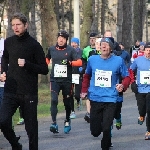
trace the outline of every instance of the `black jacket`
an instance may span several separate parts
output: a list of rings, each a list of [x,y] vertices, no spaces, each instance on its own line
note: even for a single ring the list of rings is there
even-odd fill
[[[21,94],[29,94],[36,95],[38,92],[38,74],[42,74],[46,75],[48,72],[48,67],[46,63],[45,56],[45,55],[41,46],[35,39],[30,36],[28,32],[26,32],[20,37],[19,37],[15,35],[6,39],[4,43],[4,50],[2,58],[1,71],[7,73],[6,80],[4,88],[4,93]],[[20,67],[18,64],[18,58],[20,58],[25,59],[25,63],[24,67]]]

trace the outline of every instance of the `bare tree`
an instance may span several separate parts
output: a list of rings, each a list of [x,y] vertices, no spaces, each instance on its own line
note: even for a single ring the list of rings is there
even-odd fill
[[[143,33],[143,28],[145,19],[146,7],[146,0],[134,0],[134,6],[133,13],[134,11],[133,15],[134,13],[134,17],[133,21],[134,19],[133,26],[133,37],[134,41],[138,39],[142,41]]]
[[[54,0],[39,0],[40,7],[41,13],[41,21],[42,37],[42,45],[44,49],[45,53],[47,53],[47,47],[48,47],[52,45],[56,44],[56,40],[57,36],[56,36],[58,32],[58,26],[55,13],[54,10]],[[48,81],[46,76],[42,76],[41,79],[42,84],[43,82],[47,83],[47,81]]]
[[[123,44],[124,42],[125,49],[129,51],[130,47],[132,43],[132,1],[130,0],[123,0],[123,16],[122,31],[122,36],[123,34],[122,39]]]
[[[105,13],[106,15],[106,8],[108,4],[108,0],[101,0],[101,33],[104,34],[105,30],[105,24],[106,20],[105,17],[106,19]]]
[[[84,0],[83,3],[83,22],[81,30],[81,32],[80,36],[82,40],[81,41],[81,45],[80,43],[81,48],[83,48],[88,45],[89,37],[89,33],[91,28],[92,22],[92,13],[93,15],[92,10],[92,0]]]
[[[7,33],[7,37],[12,36],[14,34],[12,30],[11,25],[9,21],[11,17],[11,15],[15,13],[16,12],[20,12],[20,1],[18,0],[7,0],[7,9],[8,23]]]
[[[122,1],[124,0],[118,0],[117,14],[117,40],[118,42],[122,42],[122,29],[123,15],[123,8]]]
[[[0,39],[1,37],[1,33],[2,33],[1,29],[2,27],[2,23],[4,20],[3,16],[4,18],[4,11],[6,3],[6,1],[2,0],[0,2],[0,19],[1,17],[0,24]]]
[[[35,11],[35,4],[36,4],[35,0],[30,0],[30,14],[29,18],[30,20],[30,24],[29,29],[30,35],[36,39],[36,24]]]
[[[60,8],[59,4],[59,0],[55,0],[54,3],[54,7],[55,5],[54,9],[56,16],[58,27],[59,31],[60,29],[60,17],[59,6]]]

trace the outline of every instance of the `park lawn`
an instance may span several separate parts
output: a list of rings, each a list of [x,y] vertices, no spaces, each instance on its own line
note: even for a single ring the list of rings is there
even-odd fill
[[[50,95],[49,84],[39,84],[38,99],[39,99],[38,104],[38,109],[37,107],[38,111],[37,109],[38,118],[45,117],[49,116],[50,114]],[[63,103],[63,101],[61,93],[60,92],[59,99],[58,108],[58,112],[63,112],[65,109]],[[14,125],[17,124],[19,117],[19,111],[17,110],[13,117]]]

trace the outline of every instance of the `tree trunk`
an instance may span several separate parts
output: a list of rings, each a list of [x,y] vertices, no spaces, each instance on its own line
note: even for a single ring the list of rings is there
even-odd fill
[[[54,8],[56,16],[56,18],[58,26],[58,30],[60,30],[60,20],[59,16],[60,18],[59,5],[59,0],[55,0],[54,3],[55,8],[54,6]]]
[[[61,0],[61,14],[62,18],[61,16],[62,24],[62,28],[64,31],[65,27],[65,23],[64,10],[64,2],[65,1]]]
[[[92,0],[84,0],[83,3],[83,23],[82,25],[80,37],[82,37],[79,39],[83,39],[81,41],[81,45],[80,45],[82,49],[88,45],[89,39],[89,33],[91,28],[92,22]]]
[[[35,12],[35,0],[30,0],[30,4],[31,8],[30,7],[31,16],[29,30],[30,34],[34,39],[38,39],[36,37],[36,25]]]
[[[30,6],[31,8],[30,4],[30,0],[21,0],[21,6],[20,4],[21,10],[20,11],[26,16],[29,21],[31,20],[29,18]]]
[[[122,36],[122,41],[124,44],[126,50],[129,51],[130,47],[132,43],[132,6],[131,8],[132,4],[131,0],[123,0],[123,21],[122,28],[122,32],[123,38]]]
[[[106,0],[102,0],[101,5],[102,3],[101,8],[101,30],[102,36],[105,32],[105,23],[106,19],[104,18],[106,18],[105,13],[106,15],[106,8],[108,1]]]
[[[14,33],[13,33],[10,21],[11,15],[15,13],[16,12],[20,12],[20,0],[7,0],[7,11],[8,21],[7,36],[8,37],[12,36]]]
[[[72,27],[72,18],[70,14],[69,16],[69,35],[70,33],[69,40],[69,44],[71,44],[71,39]],[[69,6],[70,4],[70,10],[68,11],[72,12],[72,0],[70,0]]]
[[[91,31],[89,32],[95,32],[96,23],[95,12],[96,14],[95,9],[95,0],[92,0],[92,20]]]
[[[135,0],[134,2],[134,6],[133,13],[134,11],[133,15],[134,13],[133,30],[133,37],[134,41],[137,40],[138,40],[142,41],[143,33],[143,27],[145,19],[146,18],[142,16],[145,16],[145,12],[146,6],[145,8],[146,1],[144,0]]]
[[[42,36],[43,40],[42,41],[42,45],[44,49],[44,52],[47,53],[47,47],[51,46],[56,44],[58,29],[58,26],[55,13],[54,10],[54,0],[40,0],[41,16],[41,20],[42,24],[41,29],[42,27]],[[48,80],[47,76],[43,76],[42,74],[41,78],[41,82],[43,83],[47,83],[48,81]]]
[[[118,42],[122,42],[122,29],[123,15],[123,8],[122,1],[124,0],[118,0],[117,14],[117,40]]]

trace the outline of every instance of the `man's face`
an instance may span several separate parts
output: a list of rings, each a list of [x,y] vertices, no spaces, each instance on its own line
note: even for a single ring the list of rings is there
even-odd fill
[[[12,25],[12,30],[13,30],[15,35],[19,36],[23,35],[23,34],[26,30],[28,26],[27,22],[24,26],[23,22],[18,19],[13,19],[11,23]]]
[[[108,31],[109,32],[105,32],[104,37],[112,37],[112,33]]]
[[[140,41],[136,41],[135,45],[138,46],[140,45]]]
[[[60,35],[57,39],[57,42],[59,46],[64,46],[67,41],[66,38],[65,38],[61,36]]]
[[[71,46],[76,49],[77,47],[78,49],[78,44],[75,42],[71,42]]]
[[[95,44],[96,38],[94,37],[90,37],[90,44],[91,46],[95,46]]]
[[[102,42],[100,47],[101,55],[101,56],[108,57],[109,56],[111,52],[111,47],[110,49],[109,43],[106,42]]]
[[[145,48],[144,53],[144,55],[148,58],[150,58],[150,48]]]
[[[141,49],[143,52],[144,48],[144,45],[140,45],[139,49],[140,47],[140,51]]]
[[[124,46],[120,44],[119,45],[122,50],[124,49]]]

